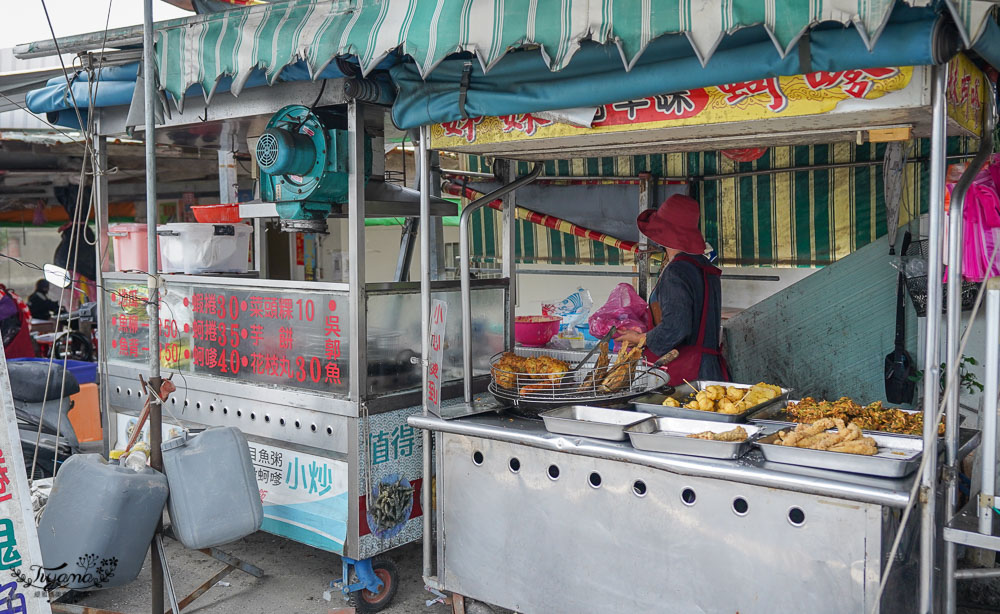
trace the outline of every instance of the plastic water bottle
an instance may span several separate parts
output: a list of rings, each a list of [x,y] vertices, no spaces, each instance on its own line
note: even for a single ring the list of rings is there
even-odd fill
[[[140,449],[133,449],[128,455],[125,460],[124,465],[130,469],[137,471],[141,471],[146,467],[148,458],[146,452]]]

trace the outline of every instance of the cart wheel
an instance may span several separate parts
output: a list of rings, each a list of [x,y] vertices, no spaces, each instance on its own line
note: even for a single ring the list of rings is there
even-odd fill
[[[379,612],[388,606],[392,601],[398,589],[398,572],[396,564],[390,559],[385,557],[378,557],[372,560],[372,569],[376,576],[382,581],[383,585],[377,593],[364,589],[351,593],[351,604],[359,614]]]

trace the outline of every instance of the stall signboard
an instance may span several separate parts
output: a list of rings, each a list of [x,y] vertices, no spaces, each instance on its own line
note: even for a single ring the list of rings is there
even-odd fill
[[[262,502],[264,517],[262,530],[328,551],[343,554],[348,522],[348,465],[346,461],[337,460],[250,440],[249,451]],[[137,424],[137,417],[118,413],[116,429],[118,446],[129,439]],[[179,436],[183,433],[183,426],[164,419],[164,440]],[[144,426],[139,439],[148,443],[148,421]]]
[[[985,74],[981,71],[963,54],[958,54],[948,63],[947,86],[946,93],[947,109],[949,117],[963,128],[975,135],[981,135],[983,124],[983,103],[987,94],[991,91]]]
[[[258,443],[251,441],[249,446],[262,502],[264,517],[262,530],[328,551],[342,554],[347,536],[349,505],[348,476],[348,462]]]
[[[430,353],[428,366],[427,402],[428,409],[436,415],[440,415],[441,392],[443,361],[444,341],[447,319],[447,304],[444,300],[433,299],[431,305],[430,340]]]
[[[528,114],[469,118],[434,125],[431,129],[432,147],[436,149],[457,150],[476,145],[533,141],[550,138],[716,124],[823,114],[831,112],[843,101],[872,100],[906,88],[910,84],[914,71],[912,67],[894,68],[890,67],[829,72],[823,71],[802,75],[777,77],[681,91],[599,106],[590,128],[573,126]]]
[[[270,291],[259,287],[236,285],[212,285],[170,282],[159,293],[161,368],[185,373],[346,395],[348,388],[348,341],[347,303],[344,296],[324,292],[293,290]],[[108,360],[140,367],[147,365],[148,341],[147,289],[143,283],[112,282],[107,317]]]
[[[0,351],[0,408],[3,414],[3,426],[0,430],[0,605],[0,612],[25,614],[50,613],[51,609],[44,588],[58,571],[47,570],[42,562],[26,470],[21,448],[12,392],[5,354]]]

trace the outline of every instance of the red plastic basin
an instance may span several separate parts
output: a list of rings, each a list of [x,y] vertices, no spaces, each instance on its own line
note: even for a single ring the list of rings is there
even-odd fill
[[[190,207],[198,223],[239,223],[241,220],[239,213],[239,203],[231,204],[193,205]]]
[[[515,339],[517,343],[525,346],[538,347],[546,345],[559,331],[561,318],[554,316],[517,316],[515,320]]]

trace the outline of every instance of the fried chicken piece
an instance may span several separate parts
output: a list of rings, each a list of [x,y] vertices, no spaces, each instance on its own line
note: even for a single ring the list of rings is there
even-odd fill
[[[556,384],[570,369],[568,363],[545,355],[526,359],[523,365],[524,372],[536,379],[549,381]]]
[[[790,433],[782,431],[778,434],[781,441],[780,445],[796,447],[798,442],[804,439],[815,436],[837,425],[833,419],[823,419],[811,424],[801,424],[797,426],[795,430]]]
[[[868,455],[874,455],[878,453],[877,445],[873,439],[864,436],[864,438],[850,441],[846,441],[830,448],[829,451],[853,454]]]
[[[607,374],[610,363],[609,347],[607,342],[602,342],[599,347],[599,355],[594,368],[584,380],[579,389],[580,393],[588,391],[594,392],[596,387],[597,383],[603,381]]]
[[[611,368],[608,375],[602,382],[601,387],[601,391],[605,393],[610,393],[630,385],[635,368],[642,353],[643,345],[638,345],[630,350],[628,343],[623,343],[618,355],[615,363]]]
[[[517,389],[518,374],[523,373],[526,358],[517,355],[512,352],[507,352],[493,365],[492,374],[495,382],[501,387],[511,389]]]
[[[664,406],[675,407],[679,407],[681,406],[680,402],[676,399],[672,397],[667,397],[662,404]]]
[[[730,401],[734,402],[742,401],[748,390],[733,386],[729,386],[726,390],[726,396]]]
[[[740,406],[727,398],[725,398],[718,402],[718,413],[733,415],[743,412]]]
[[[726,397],[726,390],[723,386],[713,385],[705,387],[704,392],[708,394],[709,398],[714,401],[720,400]]]
[[[746,430],[742,426],[739,426],[729,431],[718,433],[711,431],[706,431],[687,435],[686,438],[693,438],[707,440],[726,442],[738,442],[745,441],[749,436]]]

